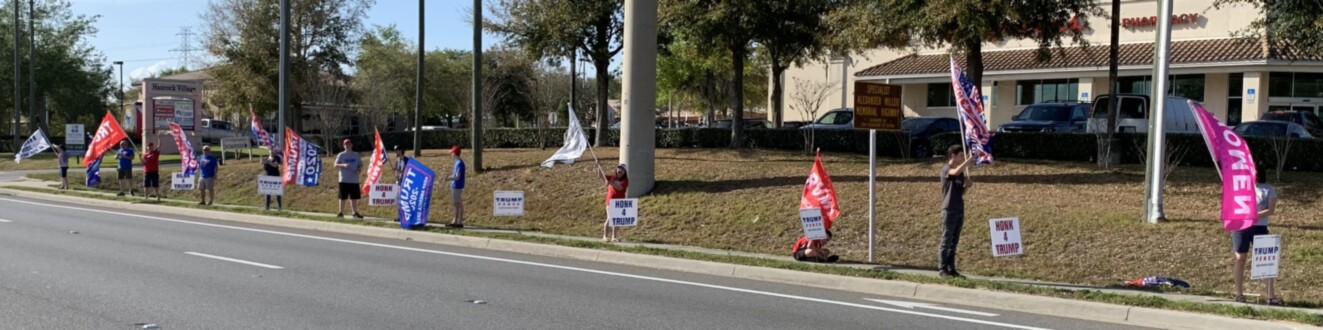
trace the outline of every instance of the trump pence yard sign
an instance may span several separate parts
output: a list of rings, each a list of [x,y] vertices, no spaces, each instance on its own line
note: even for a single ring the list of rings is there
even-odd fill
[[[523,216],[525,200],[523,191],[494,191],[493,216]]]
[[[1021,238],[1021,230],[1019,218],[1014,218],[991,219],[989,224],[990,226],[992,242],[992,252],[994,257],[1010,256],[1023,254],[1024,249]]]

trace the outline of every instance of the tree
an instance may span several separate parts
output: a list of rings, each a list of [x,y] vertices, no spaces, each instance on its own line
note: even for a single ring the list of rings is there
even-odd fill
[[[805,118],[817,118],[818,111],[826,102],[828,96],[837,88],[838,83],[834,81],[817,82],[817,81],[795,78],[794,83],[799,87],[792,97],[791,108],[797,110]],[[806,154],[811,154],[814,149],[815,143],[814,129],[810,128],[805,131],[805,150]]]
[[[532,92],[531,80],[526,78],[535,75],[532,63],[525,54],[509,50],[490,50],[484,52],[483,103],[484,108],[483,113],[488,115],[504,127],[518,127],[523,122],[532,120],[534,112],[534,103],[530,96]]]
[[[1318,33],[1319,27],[1323,25],[1323,1],[1260,0],[1218,0],[1214,2],[1214,7],[1219,9],[1226,6],[1243,5],[1251,5],[1260,13],[1247,29],[1237,32],[1241,37],[1258,41],[1267,41],[1270,46],[1278,50],[1290,52],[1299,57],[1318,56],[1323,55],[1323,36]]]
[[[658,59],[658,77],[657,86],[660,96],[677,97],[702,101],[706,108],[704,121],[710,124],[714,121],[721,101],[727,99],[729,89],[724,86],[729,85],[729,76],[722,73],[729,72],[730,59],[725,52],[710,52],[693,40],[686,34],[663,32],[666,36]]]
[[[400,32],[394,26],[378,27],[371,32],[364,34],[359,43],[360,52],[355,61],[356,71],[351,86],[357,99],[359,113],[369,120],[369,125],[374,127],[386,125],[393,115],[408,113],[412,109],[414,96],[415,82],[401,77],[407,77],[417,68],[410,49],[416,49],[404,41]]]
[[[211,0],[202,17],[207,24],[205,34],[205,49],[221,61],[211,69],[217,92],[212,100],[218,113],[246,111],[248,104],[253,104],[256,109],[278,109],[279,47],[279,0]],[[362,28],[361,20],[374,0],[306,0],[290,2],[289,85],[290,126],[300,131],[304,107],[319,87],[318,81],[307,81],[301,79],[328,79],[344,85],[349,79],[344,69],[352,64],[350,57],[356,50]]]
[[[940,48],[949,47],[952,56],[963,56],[967,73],[975,85],[981,88],[984,68],[982,49],[985,42],[997,42],[1015,39],[1030,39],[1038,44],[1037,60],[1044,61],[1051,59],[1053,48],[1062,48],[1064,39],[1070,39],[1073,43],[1087,45],[1083,32],[1089,27],[1080,25],[1080,29],[1069,28],[1070,22],[1086,22],[1089,15],[1102,14],[1094,0],[969,1],[962,0],[843,0],[845,8],[832,12],[830,20],[834,30],[832,43],[835,47],[859,52],[880,47],[895,49]]]
[[[608,97],[610,93],[612,79],[610,69],[611,60],[623,48],[623,0],[498,0],[498,9],[494,20],[485,23],[488,29],[509,37],[508,41],[537,58],[558,57],[568,57],[575,52],[584,53],[594,66],[596,82],[597,127],[595,145],[600,146],[605,137],[606,128],[612,124],[608,120]]]
[[[758,0],[669,0],[662,3],[661,17],[669,30],[694,37],[690,39],[699,42],[699,47],[716,47],[729,53],[731,61],[732,89],[731,106],[732,110],[731,147],[738,148],[743,146],[744,83],[746,62],[749,57],[751,44],[759,35],[757,31],[764,26],[758,24],[768,15]]]
[[[801,65],[807,60],[821,56],[825,48],[825,19],[831,6],[831,0],[763,0],[765,11],[756,17],[766,18],[757,22],[760,26],[755,41],[760,45],[757,49],[764,53],[770,63],[772,84],[771,91],[771,103],[769,113],[774,119],[773,125],[778,128],[782,127],[784,115],[784,91],[783,80],[784,72],[792,65]]]
[[[34,32],[27,31],[26,17],[19,24],[15,24],[12,10],[0,15],[0,53],[11,57],[14,51],[14,26],[21,25],[19,49],[21,57],[18,64],[22,71],[19,75],[21,96],[17,111],[24,114],[32,103],[49,110],[51,126],[58,127],[65,123],[95,123],[112,103],[113,90],[119,85],[111,79],[111,67],[103,55],[89,44],[86,38],[96,33],[95,23],[99,16],[78,15],[73,13],[70,2],[66,0],[45,0],[36,2],[32,10],[36,20]],[[0,121],[11,124],[14,117],[14,73],[12,69],[0,70],[0,117]],[[32,50],[36,73],[30,73],[28,52],[30,36],[35,38],[35,46]],[[42,125],[42,113],[27,114],[29,123]],[[36,100],[28,99],[29,74],[35,84]],[[13,10],[14,1],[4,1],[4,8]],[[21,6],[26,9],[29,2],[23,0]],[[18,131],[16,135],[26,135],[27,132]],[[27,16],[27,10],[22,10],[23,16]],[[5,131],[11,127],[7,123]]]

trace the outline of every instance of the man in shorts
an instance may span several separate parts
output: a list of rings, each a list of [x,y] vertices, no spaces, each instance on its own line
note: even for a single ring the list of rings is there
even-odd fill
[[[365,218],[359,212],[357,206],[358,200],[361,199],[361,192],[359,184],[359,172],[361,165],[361,161],[358,154],[352,150],[353,144],[349,139],[345,139],[342,143],[344,151],[336,155],[335,166],[338,170],[339,194],[338,193],[339,200],[337,217],[343,218],[345,202],[349,202],[352,212],[353,217],[359,219]]]
[[[160,152],[155,143],[149,142],[146,149],[142,155],[142,159],[144,163],[144,198],[151,196],[155,196],[159,202],[160,198],[160,186],[159,163]]]
[[[197,160],[201,174],[201,179],[199,183],[199,190],[201,194],[201,200],[199,205],[212,205],[216,196],[215,188],[220,160],[216,157],[212,155],[210,146],[204,146],[202,149],[202,154]],[[210,195],[210,200],[207,199]]]
[[[447,227],[460,229],[464,228],[462,193],[465,186],[465,178],[466,166],[461,157],[461,150],[459,146],[453,146],[450,151],[455,163],[451,174],[447,179],[450,183],[451,200],[454,207],[454,217],[451,224],[448,224]]]
[[[119,145],[119,149],[116,154],[117,165],[118,183],[120,191],[117,196],[125,196],[126,189],[132,195],[137,195],[132,188],[134,151],[129,145],[128,141],[121,141]]]

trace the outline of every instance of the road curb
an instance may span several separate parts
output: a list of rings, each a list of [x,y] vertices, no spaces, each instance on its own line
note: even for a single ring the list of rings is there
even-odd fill
[[[908,282],[823,274],[631,253],[429,232],[405,231],[400,229],[269,216],[218,211],[126,202],[34,192],[0,187],[5,194],[16,197],[115,209],[190,216],[205,219],[420,242],[434,244],[588,261],[710,275],[893,297],[912,298],[928,301],[1037,314],[1138,326],[1178,329],[1323,329],[1309,325],[1242,319],[1206,314],[1126,306],[1059,298]]]

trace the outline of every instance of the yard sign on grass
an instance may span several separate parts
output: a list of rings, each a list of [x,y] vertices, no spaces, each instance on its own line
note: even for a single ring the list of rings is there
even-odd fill
[[[994,257],[999,257],[1017,255],[1022,255],[1024,249],[1021,238],[1021,230],[1019,218],[1012,218],[992,219],[989,221],[992,243],[992,253]]]
[[[800,209],[800,216],[805,238],[809,240],[820,240],[828,238],[825,225],[825,220],[820,209],[814,208]]]
[[[1253,238],[1253,254],[1251,270],[1251,279],[1254,280],[1277,278],[1279,274],[1281,251],[1281,235],[1258,235]]]
[[[525,207],[524,191],[495,191],[493,203],[493,216],[523,216]]]

